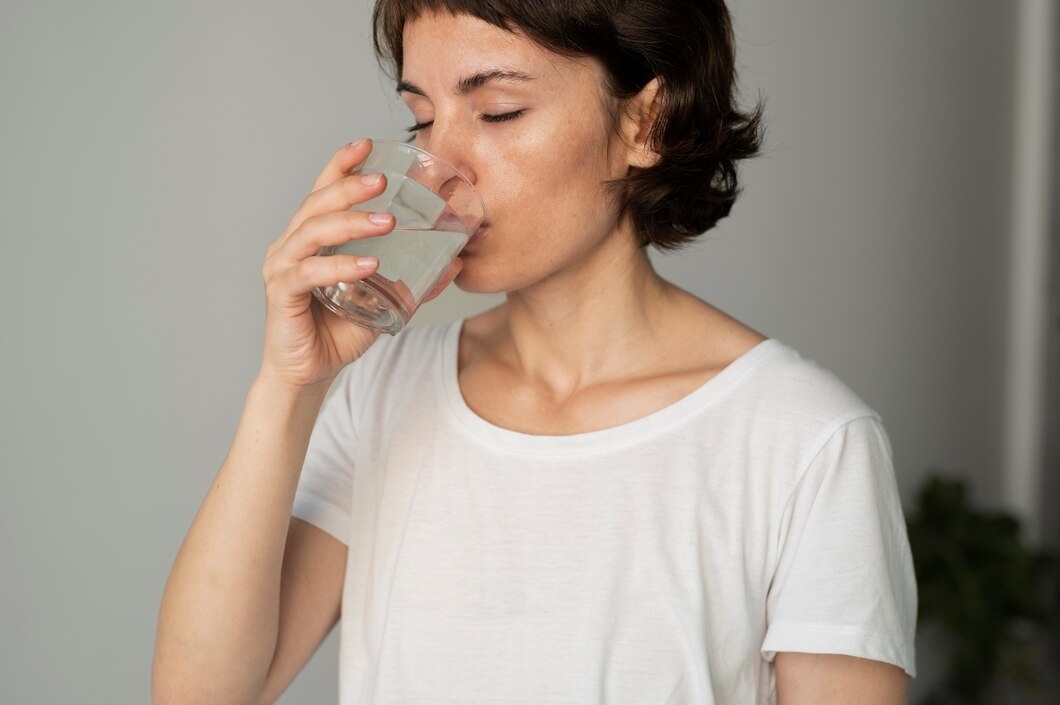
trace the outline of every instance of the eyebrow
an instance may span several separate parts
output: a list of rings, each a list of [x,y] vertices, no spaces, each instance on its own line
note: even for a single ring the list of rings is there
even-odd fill
[[[515,83],[521,83],[534,80],[534,76],[520,71],[505,69],[494,69],[475,73],[459,80],[453,91],[458,95],[466,95],[492,81],[505,81]],[[402,80],[397,84],[397,93],[407,92],[427,97],[426,93],[420,88],[409,82]]]

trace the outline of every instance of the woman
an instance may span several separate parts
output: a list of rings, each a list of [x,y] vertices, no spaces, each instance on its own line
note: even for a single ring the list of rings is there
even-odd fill
[[[326,312],[310,294],[312,288],[374,272],[348,256],[316,257],[319,247],[387,233],[393,221],[355,210],[384,188],[382,180],[348,176],[370,149],[363,141],[339,149],[265,259],[267,318],[264,355],[233,444],[175,562],[163,600],[153,678],[156,702],[273,703],[342,615],[341,703],[814,703],[900,703],[912,673],[916,591],[886,435],[876,414],[827,371],[655,274],[645,248],[677,249],[727,215],[737,193],[735,162],[758,151],[761,109],[743,114],[733,106],[733,38],[724,2],[379,0],[374,15],[377,51],[392,62],[399,92],[414,117],[415,143],[450,160],[474,181],[487,207],[486,233],[463,250],[428,298],[452,282],[468,292],[506,292],[505,303],[478,316],[382,338]]]

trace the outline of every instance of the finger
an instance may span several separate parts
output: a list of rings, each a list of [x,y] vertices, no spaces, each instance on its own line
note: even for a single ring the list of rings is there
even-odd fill
[[[295,231],[275,254],[275,259],[280,266],[287,262],[297,262],[317,254],[322,247],[345,245],[353,240],[384,235],[395,227],[395,217],[389,213],[371,213],[353,210],[328,213],[310,218],[299,229]]]
[[[423,299],[422,303],[429,302],[435,298],[452,282],[462,269],[463,263],[462,258],[456,257],[450,264],[446,271]]]
[[[376,270],[378,263],[377,258],[361,258],[351,255],[332,255],[311,257],[281,271],[266,281],[267,301],[270,308],[283,307],[297,301],[316,287],[326,288],[342,282],[350,282],[365,278]]]
[[[372,149],[372,143],[370,139],[363,139],[343,146],[337,150],[315,180],[312,191],[316,191],[348,175],[352,169],[364,161]]]
[[[372,141],[368,139],[363,139],[343,146],[336,151],[315,180],[311,193],[319,190],[348,175],[352,169],[361,164],[372,150]],[[279,248],[300,222],[292,226],[291,222],[269,247],[267,251],[267,256],[271,256],[272,251]]]
[[[333,212],[345,211],[353,205],[366,201],[383,193],[386,187],[386,177],[381,174],[357,175],[345,177],[308,195],[291,219],[283,234],[267,249],[267,257],[271,257],[273,253],[283,247],[286,242],[309,218]]]

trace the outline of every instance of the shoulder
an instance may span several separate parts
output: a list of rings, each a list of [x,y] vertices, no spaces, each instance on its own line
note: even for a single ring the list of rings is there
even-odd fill
[[[777,423],[809,430],[834,423],[842,418],[875,413],[848,386],[829,370],[778,339],[763,334],[712,305],[679,290],[675,295],[681,303],[674,307],[683,314],[674,318],[669,338],[680,341],[675,357],[696,360],[697,366],[724,379],[729,392],[725,411],[750,414],[760,421]]]
[[[748,380],[749,389],[761,411],[789,412],[805,416],[810,420],[826,423],[841,418],[877,414],[851,387],[828,369],[777,339],[771,338],[760,344],[764,348],[760,364]]]
[[[843,430],[852,425],[874,429],[872,433],[883,434],[882,419],[850,386],[829,370],[777,339],[769,338],[747,353],[738,382],[734,385],[724,406],[731,419],[739,418],[752,436],[768,444],[773,452],[783,451],[795,471],[802,469],[821,448]]]

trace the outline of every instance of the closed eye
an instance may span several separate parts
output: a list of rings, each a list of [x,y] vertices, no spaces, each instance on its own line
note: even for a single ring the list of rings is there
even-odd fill
[[[497,115],[485,115],[480,116],[482,120],[493,123],[498,122],[502,122],[516,118],[523,114],[526,110],[518,110],[513,112]]]
[[[490,123],[496,123],[503,122],[517,118],[525,112],[525,109],[497,115],[484,114],[479,117],[484,121]],[[421,123],[417,123],[406,129],[409,133],[418,131],[430,126],[434,121],[428,121]]]

